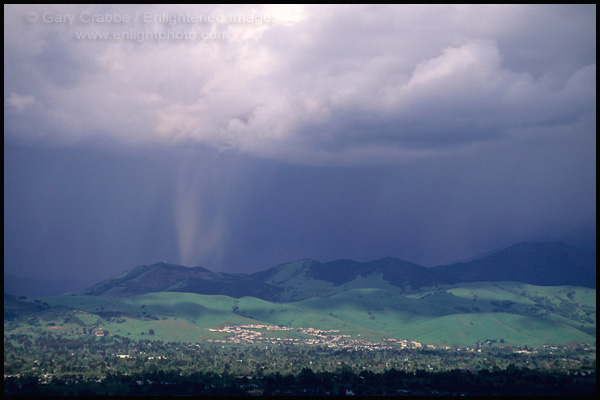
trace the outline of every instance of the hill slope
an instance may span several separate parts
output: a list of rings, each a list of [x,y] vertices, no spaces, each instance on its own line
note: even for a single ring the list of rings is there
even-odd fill
[[[358,288],[376,288],[399,291],[402,295],[461,282],[510,281],[546,286],[569,285],[595,288],[596,269],[594,256],[583,250],[560,243],[522,243],[484,257],[467,262],[429,268],[391,257],[364,263],[350,260],[340,260],[324,263],[307,259],[279,265],[270,269],[252,274],[237,274],[214,272],[201,267],[190,268],[178,265],[159,263],[149,266],[140,266],[86,289],[80,294],[107,297],[127,297],[156,292],[182,292],[225,295],[238,298],[249,296],[271,301],[286,302],[302,300],[317,296],[322,297]]]
[[[363,263],[350,260],[338,260],[326,263],[322,263],[312,260],[303,260],[282,265],[251,275],[257,280],[281,289],[279,293],[269,300],[282,301],[296,301],[317,296],[322,297],[357,288],[377,288],[395,290],[399,290],[403,293],[412,293],[424,287],[434,287],[452,282],[451,278],[442,271],[434,271],[428,268],[395,258],[389,257],[383,259]]]
[[[452,277],[454,282],[509,281],[513,281],[545,286],[570,285],[596,288],[596,264],[593,255],[581,249],[558,242],[545,242],[543,243],[521,243],[495,253],[483,258],[468,262],[431,268],[438,272],[443,272]]]
[[[251,276],[243,274],[231,274],[214,272],[201,267],[187,267],[162,262],[147,266],[143,265],[90,287],[79,294],[88,295],[121,298],[156,292],[184,292],[208,294],[220,294],[238,297],[245,296],[272,296],[278,292],[278,288],[253,279]]]
[[[363,340],[380,341],[386,338],[408,339],[427,344],[472,345],[478,341],[503,339],[507,344],[538,346],[543,344],[592,343],[595,339],[595,289],[568,287],[543,287],[511,282],[488,282],[459,284],[406,296],[397,290],[375,289],[352,289],[326,297],[317,297],[289,303],[270,302],[252,297],[234,298],[226,296],[185,293],[153,293],[125,298],[111,298],[92,296],[59,296],[40,299],[41,303],[31,303],[30,307],[11,305],[13,321],[5,325],[5,330],[18,320],[19,314],[24,313],[23,321],[31,321],[37,315],[37,325],[67,333],[87,327],[88,330],[101,328],[113,334],[130,338],[193,342],[211,339],[226,339],[236,333],[221,333],[208,330],[226,326],[256,324],[325,330],[340,330],[336,335],[350,335],[347,340]],[[303,337],[296,329],[286,332],[278,331],[272,334],[278,337]]]
[[[239,298],[249,296],[276,301],[294,301],[317,296],[326,296],[353,288],[384,288],[395,287],[409,293],[421,288],[450,283],[452,279],[443,273],[394,258],[389,257],[384,259],[365,263],[361,263],[349,260],[340,260],[328,263],[322,263],[312,260],[305,260],[279,265],[268,270],[252,274],[233,274],[213,272],[201,267],[190,268],[178,265],[159,263],[149,266],[138,266],[132,270],[99,283],[85,290],[79,294],[109,297],[127,297],[156,292],[185,292],[203,294],[220,294]]]

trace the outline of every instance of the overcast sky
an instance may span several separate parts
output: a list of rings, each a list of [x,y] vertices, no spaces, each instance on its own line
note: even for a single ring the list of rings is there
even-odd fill
[[[449,263],[523,240],[553,239],[596,220],[596,6],[242,6],[4,5],[4,272],[29,277],[103,279],[138,265],[164,261],[228,272],[252,272],[306,257],[324,261],[345,258],[367,261],[391,255],[427,266]]]

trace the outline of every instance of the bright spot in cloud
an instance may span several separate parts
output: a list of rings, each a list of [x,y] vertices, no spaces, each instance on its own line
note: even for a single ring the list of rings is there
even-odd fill
[[[6,100],[6,104],[11,107],[18,111],[22,111],[29,106],[33,105],[35,102],[35,97],[30,95],[19,95],[15,93],[10,93]]]

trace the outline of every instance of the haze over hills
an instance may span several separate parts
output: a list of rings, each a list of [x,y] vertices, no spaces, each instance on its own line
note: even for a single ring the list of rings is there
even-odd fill
[[[108,297],[128,297],[155,292],[185,292],[210,295],[219,294],[238,298],[249,296],[271,301],[296,301],[318,296],[326,296],[352,289],[367,288],[394,289],[406,294],[461,282],[510,281],[546,286],[569,285],[596,288],[596,269],[594,256],[584,250],[558,242],[521,243],[479,259],[468,262],[429,268],[391,257],[368,262],[360,262],[349,260],[340,260],[324,263],[307,259],[279,265],[268,270],[250,274],[237,274],[214,272],[202,267],[191,268],[162,262],[148,266],[140,266],[90,287],[79,294]]]

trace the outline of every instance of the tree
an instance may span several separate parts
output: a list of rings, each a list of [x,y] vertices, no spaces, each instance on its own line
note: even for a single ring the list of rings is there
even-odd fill
[[[298,377],[299,382],[303,387],[310,388],[314,387],[318,381],[315,374],[312,370],[312,369],[304,367],[301,371]]]

